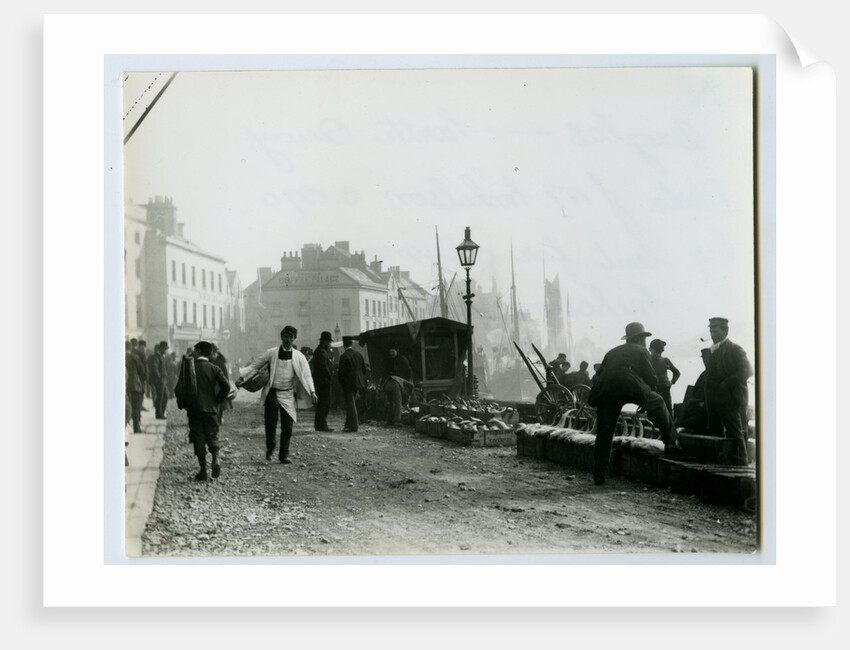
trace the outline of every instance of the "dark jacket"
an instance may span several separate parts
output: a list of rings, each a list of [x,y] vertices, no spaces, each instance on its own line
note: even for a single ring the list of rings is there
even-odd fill
[[[125,355],[126,385],[127,390],[135,392],[145,392],[146,371],[144,362],[138,354],[131,351]]]
[[[726,405],[738,407],[745,407],[748,402],[748,392],[747,381],[755,373],[747,357],[746,353],[741,346],[728,340],[711,354],[708,361],[706,375],[706,397],[714,404],[720,406]]]
[[[343,390],[351,392],[365,388],[367,372],[365,361],[360,353],[351,348],[347,348],[341,356],[339,362],[338,377]]]
[[[587,403],[594,408],[604,398],[624,399],[628,403],[642,404],[648,396],[657,387],[657,379],[652,366],[649,352],[642,344],[626,343],[612,349],[606,354],[594,379]]]
[[[147,378],[150,383],[157,384],[161,382],[164,378],[164,373],[163,356],[158,352],[154,352],[147,358]]]
[[[179,407],[191,412],[217,413],[217,405],[226,399],[230,391],[230,385],[223,372],[206,358],[202,357],[194,359],[186,358],[184,364],[194,363],[194,372],[196,387],[193,396],[185,372],[181,371],[175,389],[175,396]]]
[[[408,381],[412,381],[412,370],[410,364],[406,358],[399,354],[395,358],[389,357],[388,358],[383,379],[385,381],[392,376],[400,377]]]
[[[333,371],[333,362],[329,353],[324,347],[319,346],[314,352],[310,360],[311,369],[313,377],[314,385],[330,385]]]

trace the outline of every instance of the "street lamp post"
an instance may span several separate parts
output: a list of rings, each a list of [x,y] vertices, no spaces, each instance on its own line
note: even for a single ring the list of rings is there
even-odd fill
[[[467,306],[467,334],[468,340],[467,363],[467,383],[466,390],[469,397],[473,396],[474,389],[473,376],[473,352],[471,310],[472,299],[474,296],[471,291],[470,269],[475,264],[479,247],[476,243],[471,240],[471,229],[466,226],[464,241],[456,247],[461,266],[466,270],[466,295],[463,297]]]

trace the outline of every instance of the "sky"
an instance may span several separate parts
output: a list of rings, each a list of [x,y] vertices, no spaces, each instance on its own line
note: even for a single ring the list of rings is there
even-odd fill
[[[255,280],[257,267],[279,267],[280,256],[310,243],[350,242],[351,249],[410,271],[412,278],[430,290],[437,284],[435,232],[439,234],[445,276],[464,278],[455,250],[468,226],[481,251],[471,276],[488,292],[492,287],[509,296],[512,247],[520,306],[543,321],[543,278],[559,277],[575,343],[585,338],[605,350],[620,344],[626,323],[637,320],[669,344],[667,351],[699,360],[699,337],[708,338],[708,317],[730,318],[730,337],[754,354],[753,90],[751,69],[730,67],[598,67],[369,70],[180,71],[124,147],[124,199],[141,205],[154,196],[171,196],[188,239],[226,260],[246,285]],[[167,71],[124,74],[122,115],[125,135],[171,74]]]

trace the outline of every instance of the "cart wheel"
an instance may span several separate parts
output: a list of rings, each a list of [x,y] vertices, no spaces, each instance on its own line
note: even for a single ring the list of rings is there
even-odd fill
[[[576,416],[584,418],[595,416],[595,410],[587,404],[590,391],[590,387],[582,384],[575,384],[571,389],[575,399]]]
[[[541,423],[548,425],[555,425],[564,410],[575,407],[575,398],[569,389],[560,385],[552,384],[543,389],[538,395],[536,399],[536,412]]]

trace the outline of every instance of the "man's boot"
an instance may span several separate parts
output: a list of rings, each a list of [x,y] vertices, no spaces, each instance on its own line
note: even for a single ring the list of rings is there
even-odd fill
[[[204,455],[202,456],[198,456],[198,459],[200,468],[199,472],[195,476],[195,480],[202,481],[207,480],[206,461],[206,456]]]

